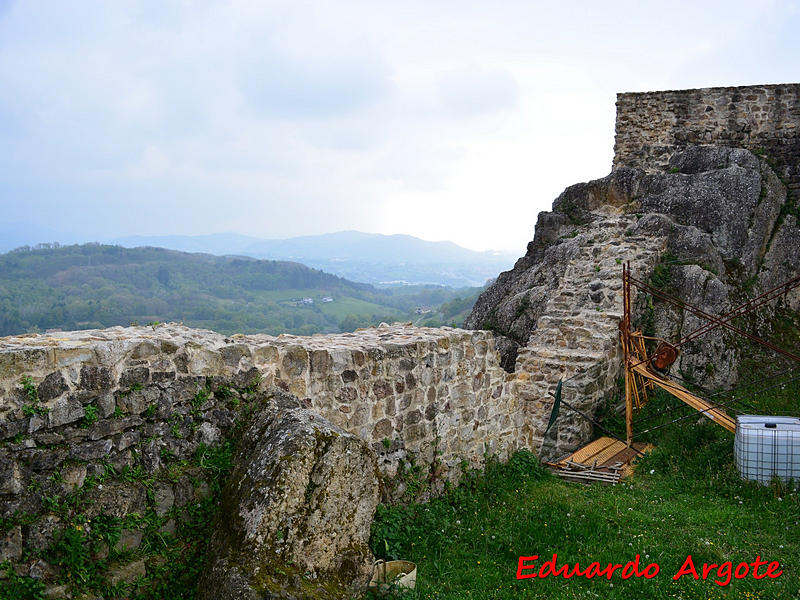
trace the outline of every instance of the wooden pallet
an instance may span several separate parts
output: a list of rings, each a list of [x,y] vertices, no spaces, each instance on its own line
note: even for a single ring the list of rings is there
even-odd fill
[[[631,475],[633,471],[632,461],[642,452],[646,452],[653,448],[652,444],[636,443],[633,448],[629,447],[621,441],[606,437],[601,437],[554,463],[547,464],[555,474],[566,480],[587,483],[598,482],[607,485],[614,485],[622,478]]]

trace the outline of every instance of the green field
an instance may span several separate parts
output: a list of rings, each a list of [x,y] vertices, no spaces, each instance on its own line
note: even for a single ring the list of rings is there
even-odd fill
[[[561,481],[541,468],[531,453],[517,453],[506,466],[491,462],[484,474],[473,474],[457,489],[427,504],[404,507],[381,507],[373,527],[372,547],[378,557],[410,559],[418,564],[418,588],[404,597],[423,599],[514,599],[518,598],[599,599],[800,599],[800,499],[794,485],[763,486],[741,480],[733,462],[733,435],[706,420],[699,424],[696,417],[654,432],[649,438],[658,447],[638,463],[635,476],[618,486],[589,486]],[[623,564],[640,554],[642,568],[651,562],[659,565],[661,571],[653,578],[603,578],[516,578],[519,556],[539,555],[538,565],[557,552],[559,564],[587,566],[591,562]],[[695,581],[690,575],[672,580],[689,554],[700,571],[703,563],[752,562],[759,556],[766,561],[779,561],[783,574],[776,579],[734,579],[725,586],[726,575],[714,569],[708,579]],[[796,382],[755,398],[763,412],[800,416],[800,385]],[[658,394],[640,417],[654,414],[672,404],[673,398]]]

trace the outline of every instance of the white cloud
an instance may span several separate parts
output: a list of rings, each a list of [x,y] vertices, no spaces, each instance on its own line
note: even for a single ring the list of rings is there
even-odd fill
[[[494,6],[481,2],[140,2],[130,1],[57,4],[0,3],[0,203],[8,221],[36,218],[43,225],[107,238],[125,234],[202,233],[229,231],[276,237],[345,229],[408,233],[432,239],[450,239],[474,248],[511,247],[521,251],[532,235],[535,218],[567,184],[607,174],[611,164],[615,92],[796,80],[798,12],[780,2],[674,3],[667,7],[634,2],[580,3],[509,2]]]

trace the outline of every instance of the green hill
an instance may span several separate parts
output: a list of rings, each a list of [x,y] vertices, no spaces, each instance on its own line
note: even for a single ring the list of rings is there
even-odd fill
[[[48,245],[20,249],[0,255],[0,336],[54,328],[65,329],[99,328],[136,323],[179,321],[190,326],[208,328],[224,333],[245,332],[308,334],[349,330],[383,321],[410,320],[416,305],[437,306],[458,296],[457,290],[435,286],[407,286],[385,289],[350,281],[294,262],[261,260],[246,257],[193,254],[151,247],[128,248],[106,245],[87,244],[70,246]]]

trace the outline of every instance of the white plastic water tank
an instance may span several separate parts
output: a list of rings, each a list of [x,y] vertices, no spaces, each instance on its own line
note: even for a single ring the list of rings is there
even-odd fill
[[[793,479],[795,483],[800,483],[800,418],[750,415],[737,416],[734,451],[736,464],[742,477],[766,484],[770,483],[775,476],[786,482]]]

